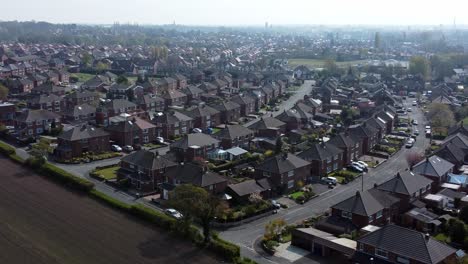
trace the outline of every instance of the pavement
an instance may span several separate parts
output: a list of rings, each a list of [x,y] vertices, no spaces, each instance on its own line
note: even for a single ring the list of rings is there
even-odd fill
[[[331,206],[354,195],[357,191],[363,189],[367,190],[373,187],[375,183],[380,184],[394,177],[398,171],[404,170],[408,168],[406,157],[408,153],[415,151],[422,153],[429,145],[429,139],[425,138],[424,133],[420,133],[412,149],[408,149],[404,147],[377,168],[371,169],[357,180],[344,185],[339,185],[335,188],[327,191],[315,198],[302,205],[298,205],[285,209],[280,209],[277,214],[258,219],[246,225],[230,228],[219,233],[221,237],[240,246],[242,255],[250,258],[259,263],[292,263],[280,261],[264,255],[256,249],[255,242],[263,235],[265,225],[273,219],[282,218],[289,224],[299,223],[305,219],[319,215],[329,210]],[[423,132],[426,122],[425,118],[420,108],[415,108],[411,115],[413,119],[418,120],[418,130]],[[411,101],[409,100],[404,103],[406,107],[411,105]],[[312,260],[306,263],[314,263]],[[318,261],[317,263],[326,263]]]

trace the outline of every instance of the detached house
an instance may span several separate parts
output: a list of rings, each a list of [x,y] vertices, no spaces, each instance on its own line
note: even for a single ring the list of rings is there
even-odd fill
[[[84,153],[88,152],[99,153],[111,151],[110,150],[109,134],[101,128],[96,128],[91,126],[83,125],[81,126],[73,127],[72,129],[62,132],[58,137],[58,145],[55,151],[55,156],[60,160],[68,160],[77,157],[81,157]]]
[[[268,158],[255,167],[256,178],[259,179],[264,178],[268,178],[272,185],[273,190],[274,188],[278,193],[296,189],[299,182],[306,183],[310,173],[310,163],[301,158],[289,153],[282,153],[272,157]]]
[[[153,192],[161,189],[161,186],[164,181],[164,175],[169,168],[177,167],[177,164],[168,159],[163,156],[161,156],[157,153],[145,150],[139,150],[122,158],[119,169],[117,173],[119,179],[128,179],[132,187],[141,192]]]

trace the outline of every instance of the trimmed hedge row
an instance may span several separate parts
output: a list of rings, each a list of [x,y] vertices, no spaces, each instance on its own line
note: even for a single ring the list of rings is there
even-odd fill
[[[90,196],[100,202],[102,202],[111,207],[114,208],[124,211],[129,211],[131,207],[130,205],[121,201],[111,197],[95,189],[92,189],[89,193]]]
[[[12,147],[7,144],[4,144],[6,143],[0,141],[0,153],[4,154],[8,156],[15,154],[16,152],[15,148]]]
[[[45,163],[37,170],[39,173],[54,180],[76,189],[82,191],[86,192],[90,192],[94,187],[94,183],[82,178],[75,176],[68,172],[49,163]]]
[[[240,250],[239,246],[236,245],[227,241],[221,239],[217,237],[214,237],[211,242],[209,246],[209,249],[219,256],[223,256],[226,260],[233,261],[238,258],[240,257]]]

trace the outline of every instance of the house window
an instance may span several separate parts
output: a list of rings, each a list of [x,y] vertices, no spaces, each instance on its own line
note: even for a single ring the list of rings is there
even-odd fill
[[[405,257],[397,256],[397,263],[408,264],[410,263],[410,260],[409,259]]]
[[[43,129],[41,128],[37,128],[36,131],[37,134],[42,134],[43,133]]]
[[[374,219],[374,216],[372,215],[368,217],[369,221],[369,223],[372,223]]]
[[[375,255],[382,258],[387,259],[388,257],[388,252],[384,250],[377,248],[375,250]]]
[[[293,177],[294,175],[294,170],[288,172],[288,177]]]
[[[383,214],[382,211],[383,210],[379,211],[378,211],[376,215],[376,219],[377,219],[381,218]]]
[[[175,122],[174,125],[174,127],[179,127],[179,122]]]
[[[290,180],[289,182],[288,180],[288,188],[293,188],[294,186],[294,180]]]
[[[364,244],[363,243],[359,243],[359,251],[362,251],[363,253],[364,249]]]
[[[351,212],[343,211],[342,210],[341,215],[343,218],[352,219],[352,214]]]
[[[31,129],[28,130],[28,135],[33,135],[33,130]]]

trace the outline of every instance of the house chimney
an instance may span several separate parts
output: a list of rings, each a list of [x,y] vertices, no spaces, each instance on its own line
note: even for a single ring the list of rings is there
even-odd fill
[[[375,182],[373,186],[375,187],[373,188],[375,188],[379,187],[378,186],[377,182],[376,184]]]
[[[396,174],[396,177],[400,178],[401,176],[399,172]]]

